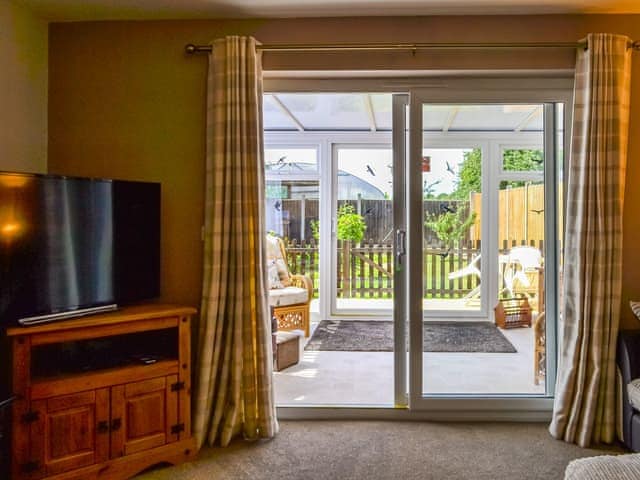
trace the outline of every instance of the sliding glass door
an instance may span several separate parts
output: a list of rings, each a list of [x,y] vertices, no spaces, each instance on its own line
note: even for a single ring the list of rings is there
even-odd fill
[[[449,89],[445,91],[411,91],[410,148],[407,164],[408,214],[408,315],[410,322],[410,407],[420,409],[499,409],[519,405],[525,410],[553,395],[555,364],[555,328],[558,315],[557,283],[561,262],[558,226],[561,215],[562,176],[560,167],[564,148],[564,111],[569,99],[564,91],[523,92],[474,91]]]
[[[314,285],[310,337],[303,338],[299,363],[276,374],[278,405],[394,406],[427,411],[493,411],[507,419],[515,411],[547,411],[551,405],[555,378],[555,343],[562,264],[561,245],[564,127],[571,98],[567,81],[455,80],[438,81],[429,89],[376,89],[364,94],[355,83],[350,94],[268,94],[265,102],[269,131],[265,136],[267,230],[284,239],[290,272],[310,276]]]

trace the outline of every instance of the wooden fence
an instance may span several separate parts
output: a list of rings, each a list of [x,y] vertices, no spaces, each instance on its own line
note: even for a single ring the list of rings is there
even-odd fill
[[[525,186],[499,190],[499,210],[497,218],[499,242],[520,243],[524,240],[528,245],[531,241],[538,242],[544,238],[544,187],[541,183]],[[271,210],[271,220],[267,227],[278,235],[305,243],[313,240],[313,223],[319,221],[319,207],[317,199],[289,199],[278,201],[272,199],[267,202],[267,211]],[[366,226],[366,237],[371,244],[383,245],[392,242],[393,222],[393,205],[391,200],[340,200],[337,205],[350,204],[363,216]],[[425,217],[432,216],[461,209],[466,213],[470,211],[477,214],[476,221],[463,238],[463,242],[471,240],[476,241],[481,238],[482,217],[481,212],[482,193],[471,193],[470,201],[448,200],[425,200],[423,206]],[[438,240],[433,231],[425,225],[423,233],[424,240],[429,244],[437,244]],[[559,190],[559,202],[562,202],[562,192]],[[558,223],[562,226],[562,217]]]
[[[267,230],[274,231],[277,235],[304,243],[310,242],[314,238],[312,224],[319,221],[319,204],[318,199],[306,199],[267,199]],[[356,212],[360,213],[363,217],[366,225],[366,238],[377,244],[384,244],[392,242],[393,226],[393,204],[391,200],[381,199],[360,199],[358,200],[338,200],[338,208],[344,204],[351,204]],[[467,212],[470,206],[468,201],[454,200],[425,200],[423,206],[425,217],[462,209]],[[437,243],[438,239],[431,229],[424,227],[424,240],[429,243]],[[463,240],[472,239],[469,232]]]
[[[524,243],[539,242],[544,238],[545,215],[544,186],[541,182],[523,186],[499,190],[498,209],[498,238],[501,245],[505,241],[509,244],[521,244],[524,238]],[[471,193],[470,198],[470,209],[477,215],[475,224],[470,228],[469,239],[481,239],[481,230],[482,218],[481,213],[482,193]],[[558,188],[558,205],[563,205],[563,190]],[[559,209],[558,225],[563,225],[563,209]]]
[[[339,242],[336,279],[338,298],[392,298],[394,270],[393,245],[389,243],[376,243],[372,241],[364,241],[356,245],[346,242]],[[465,241],[458,248],[446,249],[434,244],[425,244],[423,259],[423,298],[462,298],[479,284],[479,278],[472,275],[450,280],[448,275],[467,266],[480,251],[480,241]],[[308,275],[314,281],[314,295],[318,295],[319,263],[318,243],[313,239],[307,242],[289,241],[287,245],[288,262],[291,272]]]
[[[393,297],[394,260],[393,255],[393,245],[389,243],[376,243],[370,240],[355,245],[350,242],[339,242],[336,283],[339,298],[362,298],[381,299]],[[480,284],[480,279],[473,274],[449,280],[450,273],[460,270],[470,264],[481,251],[480,241],[467,240],[456,248],[446,249],[436,244],[424,244],[423,265],[423,298],[448,299],[462,298]],[[314,296],[318,296],[319,270],[319,251],[317,242],[313,239],[307,242],[300,242],[296,240],[287,241],[287,249],[289,268],[292,273],[308,275],[314,282]],[[511,248],[521,245],[531,245],[544,252],[544,241],[503,240],[499,253],[506,254]]]

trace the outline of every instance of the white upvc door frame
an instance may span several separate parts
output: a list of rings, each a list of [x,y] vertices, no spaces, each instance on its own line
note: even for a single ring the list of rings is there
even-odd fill
[[[510,420],[548,421],[552,405],[553,386],[555,382],[556,342],[555,322],[547,322],[547,396],[536,398],[517,396],[495,396],[488,398],[468,397],[412,398],[407,387],[407,357],[397,331],[400,324],[396,324],[395,368],[396,380],[396,409],[356,407],[351,405],[327,407],[278,407],[278,415],[284,419],[346,419],[467,420],[471,421]],[[511,78],[489,78],[485,77],[473,78],[395,79],[325,79],[275,78],[266,80],[265,91],[310,92],[364,91],[413,92],[423,88],[438,96],[445,91],[456,96],[449,103],[472,103],[478,99],[466,94],[486,89],[500,94],[492,103],[509,103],[524,92],[528,92],[527,101],[532,103],[559,102],[565,105],[564,152],[568,158],[572,104],[572,71],[550,71],[538,78],[529,78],[517,73]],[[319,140],[322,135],[316,132],[270,132],[264,136],[267,143],[275,145],[289,144],[292,137],[298,138],[300,144],[318,143],[320,161],[330,155],[332,142]],[[321,280],[321,312],[322,318],[330,318],[329,294],[331,283],[330,275],[324,274]],[[320,168],[321,198],[329,198],[331,191],[331,173],[329,168]],[[332,258],[329,228],[321,229],[320,258]],[[551,188],[555,188],[559,179],[557,172],[545,169],[545,185],[554,182]],[[330,217],[330,202],[321,202],[319,217],[327,221]],[[409,365],[412,393],[416,391],[414,375],[417,368],[412,358]],[[555,205],[555,196],[545,195],[545,210],[550,211]],[[555,291],[555,278],[545,275],[547,292]],[[405,322],[412,307],[405,301]],[[416,335],[412,335],[411,348],[415,349]],[[555,222],[555,216],[548,216],[547,224]],[[410,187],[410,175],[406,175],[406,187]],[[545,119],[545,128],[549,127],[549,119]],[[320,262],[328,268],[331,262]],[[398,362],[399,354],[404,359]],[[420,356],[420,373],[422,368]]]
[[[491,81],[478,86],[471,81],[467,86],[463,82],[455,88],[439,89],[410,89],[410,145],[407,170],[408,253],[409,257],[408,286],[408,311],[410,332],[409,379],[409,405],[411,410],[418,411],[425,410],[433,412],[498,412],[503,411],[518,412],[547,411],[552,410],[555,379],[557,341],[556,326],[558,316],[557,299],[556,269],[560,243],[557,237],[557,183],[556,152],[557,146],[555,104],[564,104],[564,151],[569,153],[572,97],[571,88],[547,89],[523,88],[516,82],[509,88],[492,87]],[[544,256],[549,267],[545,282],[546,291],[555,293],[547,295],[546,311],[551,321],[546,321],[547,366],[546,394],[537,396],[516,394],[510,395],[465,395],[447,394],[427,395],[423,394],[423,334],[422,275],[422,227],[422,188],[421,161],[425,138],[422,131],[423,104],[498,104],[513,103],[528,104],[537,103],[544,104],[545,210],[554,214],[545,216],[545,237],[557,242],[546,242]],[[486,197],[488,212],[497,206],[499,181],[502,166],[489,161],[488,169],[483,171],[483,203]],[[498,233],[496,227],[485,231],[485,225],[491,222],[483,221],[483,259],[497,267]],[[498,276],[490,274],[488,280],[490,298],[497,298],[498,288]],[[488,157],[501,158],[495,150]]]

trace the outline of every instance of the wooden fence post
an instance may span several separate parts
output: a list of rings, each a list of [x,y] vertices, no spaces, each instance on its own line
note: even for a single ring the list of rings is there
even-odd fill
[[[350,259],[351,255],[351,240],[342,240],[342,288],[343,298],[351,298],[351,276],[350,267],[351,263]]]

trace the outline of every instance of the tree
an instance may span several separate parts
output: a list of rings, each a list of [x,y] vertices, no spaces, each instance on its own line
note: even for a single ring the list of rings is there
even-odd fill
[[[459,178],[455,189],[451,195],[452,199],[468,200],[470,192],[481,192],[481,150],[476,148],[469,151],[464,152],[464,158],[460,167]],[[542,150],[528,149],[505,149],[503,156],[503,169],[506,171],[543,171],[544,158]],[[508,186],[513,187],[523,186],[525,182],[512,181],[502,183],[501,188]]]
[[[366,229],[366,225],[363,216],[356,213],[353,206],[349,204],[344,204],[338,209],[337,228],[337,238],[340,240],[350,240],[356,242],[360,242],[364,237],[364,233]],[[319,240],[319,220],[312,220],[310,223],[313,237],[317,240]]]
[[[349,204],[344,204],[338,209],[337,228],[337,238],[340,240],[350,240],[356,242],[360,242],[364,237],[364,233],[366,229],[366,225],[363,216],[355,212],[355,210],[353,206]]]
[[[433,230],[437,237],[444,243],[447,248],[458,246],[458,243],[469,229],[475,222],[477,215],[475,212],[464,219],[463,214],[463,210],[460,208],[454,212],[450,211],[440,214],[433,214],[427,217],[424,225]]]
[[[481,192],[481,149],[472,149],[474,150],[464,152],[464,159],[460,167],[459,174],[459,179],[457,183],[456,188],[451,194],[451,198],[464,200],[468,200],[470,192]]]

